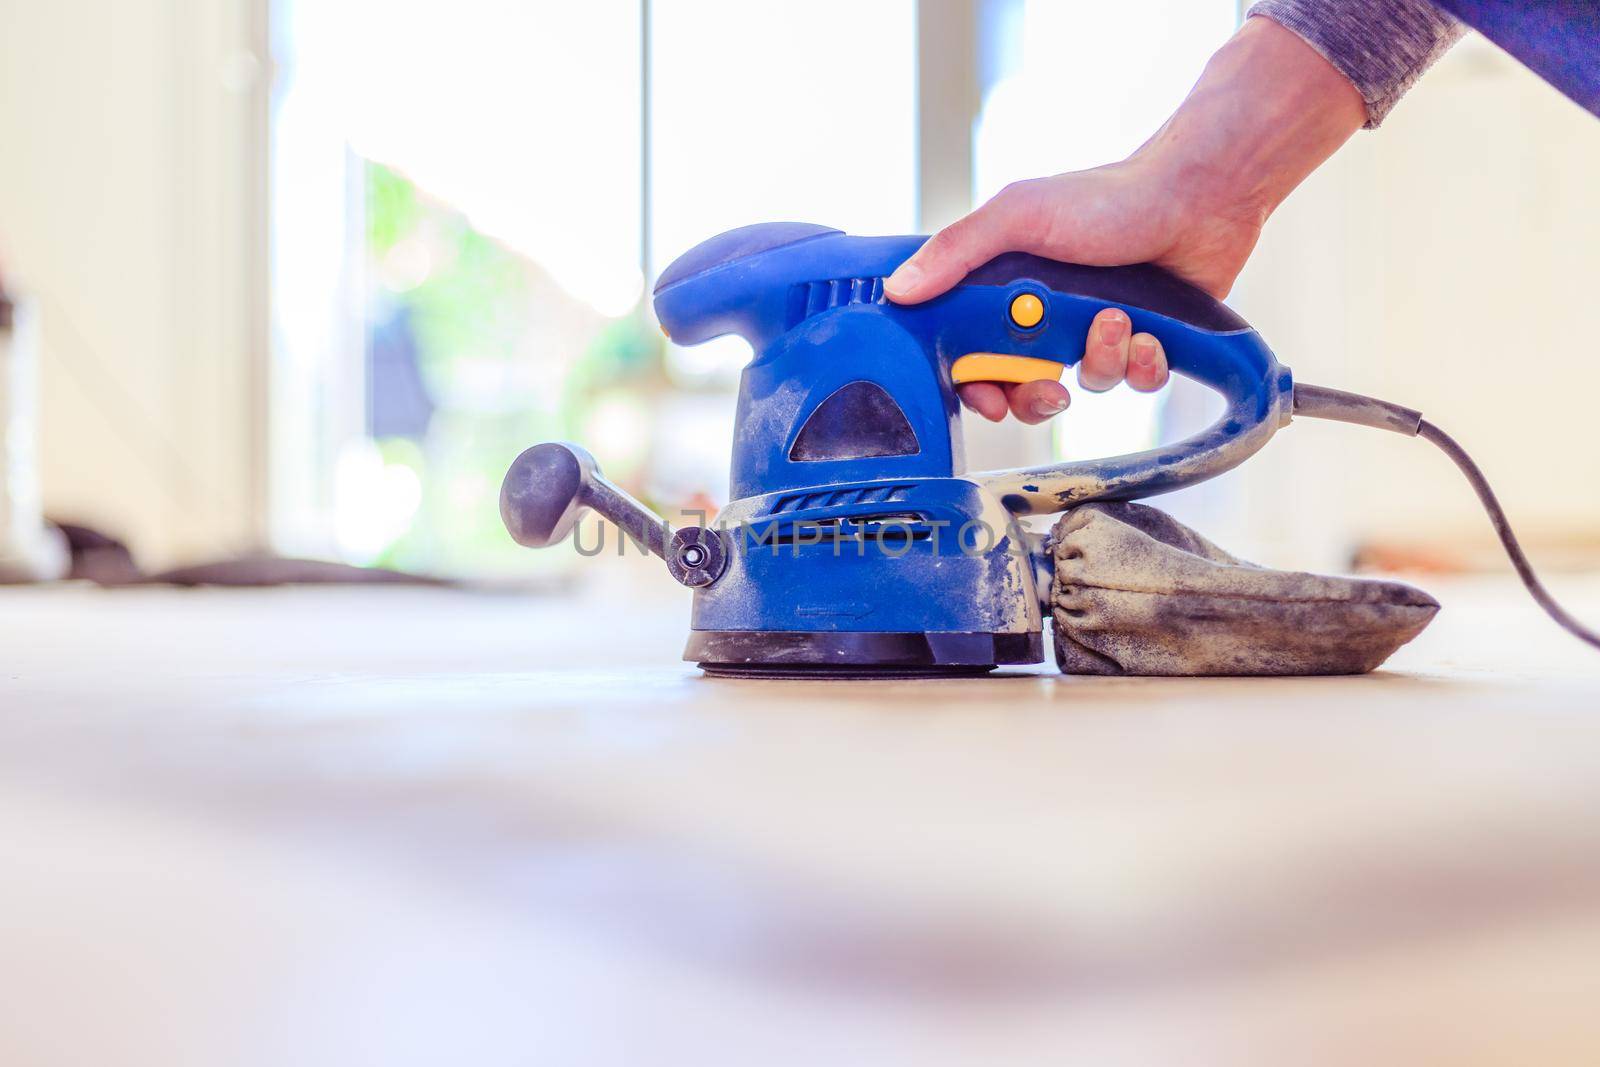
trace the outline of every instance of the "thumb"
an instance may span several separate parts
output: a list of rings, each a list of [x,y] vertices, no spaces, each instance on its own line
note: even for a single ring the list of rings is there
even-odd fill
[[[972,270],[1010,248],[1009,243],[1013,231],[1014,201],[1003,194],[992,199],[977,210],[933,235],[885,280],[884,290],[889,299],[897,303],[912,304],[928,300],[949,290]]]

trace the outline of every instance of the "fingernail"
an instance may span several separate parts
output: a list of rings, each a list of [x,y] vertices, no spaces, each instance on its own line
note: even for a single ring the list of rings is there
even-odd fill
[[[1118,316],[1103,318],[1098,328],[1098,336],[1101,344],[1107,346],[1116,346],[1122,341],[1128,324],[1124,318]]]
[[[1156,357],[1156,347],[1154,343],[1146,341],[1135,342],[1132,351],[1132,358],[1134,363],[1142,367],[1148,368],[1154,365]]]
[[[923,276],[923,270],[912,262],[906,262],[899,267],[885,280],[884,287],[886,292],[893,296],[906,296],[917,287]]]
[[[1033,413],[1041,417],[1049,417],[1060,413],[1068,407],[1069,401],[1063,397],[1037,399],[1032,405]]]

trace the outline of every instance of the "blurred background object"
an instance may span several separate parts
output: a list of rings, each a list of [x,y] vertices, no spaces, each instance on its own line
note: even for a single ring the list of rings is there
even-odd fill
[[[1241,15],[1236,0],[888,0],[805,4],[607,0],[582,5],[281,0],[71,0],[46,6],[3,0],[8,31],[0,45],[0,227],[16,279],[37,298],[42,494],[48,514],[111,532],[152,568],[262,550],[460,577],[527,577],[572,566],[571,554],[519,553],[501,531],[493,502],[506,462],[530,441],[577,436],[628,489],[665,512],[722,502],[741,341],[680,349],[663,342],[642,299],[660,267],[708,234],[749,222],[789,217],[867,234],[932,230],[1012,180],[1121,158],[1161,121]],[[1588,192],[1600,164],[1600,126],[1493,47],[1472,36],[1447,57],[1376,134],[1362,134],[1282,209],[1232,299],[1301,376],[1392,397],[1435,413],[1480,455],[1536,552],[1579,567],[1600,559],[1600,453],[1572,448],[1563,428],[1584,425],[1599,369],[1574,342],[1600,327],[1591,289],[1600,210]],[[1221,481],[1167,499],[1179,517],[1262,562],[1334,569],[1358,562],[1456,569],[1498,564],[1476,503],[1437,457],[1387,441],[1311,426]],[[967,424],[975,468],[1122,451],[1184,435],[1212,411],[1209,393],[1180,383],[1162,395],[1084,396],[1050,428]],[[1541,368],[1501,388],[1506,364]]]
[[[6,291],[4,275],[0,270],[0,582],[28,582],[61,578],[67,571],[68,555],[64,538],[44,521],[39,487],[37,458],[38,372],[37,339],[31,306]]]

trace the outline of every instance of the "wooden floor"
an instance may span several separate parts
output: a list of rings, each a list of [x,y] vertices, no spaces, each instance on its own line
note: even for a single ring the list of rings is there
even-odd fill
[[[662,576],[615,573],[582,595],[536,597],[406,589],[215,591],[12,589],[0,600],[0,1064],[478,1064],[1596,1063],[1600,1049],[1600,658],[1557,631],[1507,582],[1431,584],[1446,608],[1431,630],[1372,677],[1292,680],[1075,679],[1049,673],[943,683],[768,683],[707,680],[679,662],[685,603]],[[1557,580],[1580,614],[1600,620],[1600,580]]]

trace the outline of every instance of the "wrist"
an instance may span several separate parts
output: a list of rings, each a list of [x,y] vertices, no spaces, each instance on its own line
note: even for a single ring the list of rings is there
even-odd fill
[[[1364,124],[1367,111],[1358,91],[1331,64],[1295,34],[1267,18],[1249,18],[1232,39],[1214,54],[1193,90],[1168,122],[1128,161],[1163,186],[1185,214],[1192,217],[1225,218],[1259,228],[1290,192]]]

